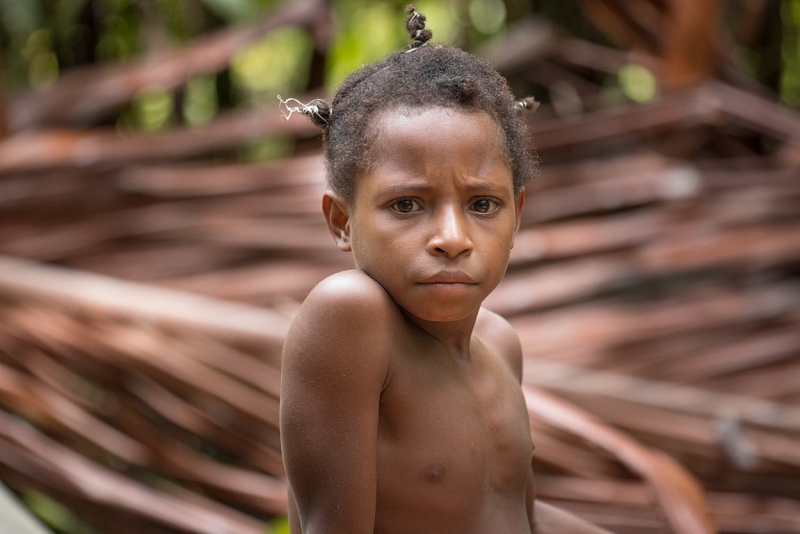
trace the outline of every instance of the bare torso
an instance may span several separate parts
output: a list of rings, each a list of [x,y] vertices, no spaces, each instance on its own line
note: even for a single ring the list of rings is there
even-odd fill
[[[425,533],[438,534],[460,534],[498,532],[510,534],[530,533],[527,503],[531,472],[532,443],[526,409],[519,383],[519,354],[503,354],[518,351],[518,342],[506,321],[487,311],[481,310],[475,325],[468,358],[453,357],[437,340],[406,320],[395,305],[386,297],[381,320],[383,347],[379,350],[387,360],[387,372],[380,390],[375,458],[375,534]]]
[[[476,326],[469,361],[459,360],[444,352],[434,339],[406,324],[397,327],[408,331],[392,356],[388,383],[382,393],[378,434],[378,473],[376,533],[426,532],[439,533],[530,532],[524,499],[530,468],[532,445],[525,406],[518,380],[507,361],[497,354],[488,334],[479,330],[490,321],[480,320]]]

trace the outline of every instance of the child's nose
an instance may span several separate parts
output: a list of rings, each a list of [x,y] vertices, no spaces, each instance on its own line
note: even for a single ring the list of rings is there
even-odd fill
[[[470,254],[473,248],[473,244],[469,235],[468,223],[464,215],[461,210],[455,207],[449,207],[440,211],[434,222],[435,227],[431,238],[428,245],[429,252],[434,255],[443,254],[453,258],[463,254]]]

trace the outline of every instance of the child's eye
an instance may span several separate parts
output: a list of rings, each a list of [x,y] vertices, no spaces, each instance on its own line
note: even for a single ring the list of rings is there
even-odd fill
[[[471,209],[477,213],[486,214],[494,213],[499,207],[499,205],[497,201],[487,198],[482,198],[477,200],[472,204]]]
[[[421,207],[415,200],[409,199],[403,199],[395,202],[390,206],[395,212],[403,214],[411,213],[416,211],[420,211]]]

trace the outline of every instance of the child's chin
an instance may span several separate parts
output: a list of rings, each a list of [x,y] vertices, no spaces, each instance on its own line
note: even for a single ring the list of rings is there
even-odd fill
[[[467,306],[463,305],[417,306],[412,306],[406,308],[406,312],[422,320],[429,322],[454,322],[462,320],[469,317],[479,309],[479,304],[474,306]]]

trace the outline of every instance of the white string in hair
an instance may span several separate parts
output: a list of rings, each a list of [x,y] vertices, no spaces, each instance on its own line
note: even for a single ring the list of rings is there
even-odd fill
[[[412,52],[420,48],[428,43],[426,42],[416,47],[413,46],[413,44],[406,45],[410,48],[404,52],[407,53]],[[412,17],[408,20],[407,24],[410,24],[414,20],[420,16],[420,13],[415,10],[412,13]],[[422,29],[418,29],[415,33],[413,40],[417,40],[422,32]]]
[[[328,121],[319,113],[319,103],[323,103],[324,101],[320,99],[316,99],[307,104],[304,103],[294,98],[283,99],[279,94],[277,96],[281,103],[279,107],[281,111],[284,120],[288,120],[294,112],[298,112],[307,115],[315,115],[327,124]],[[299,105],[290,105],[290,103],[295,103]]]
[[[427,46],[427,42],[420,44],[419,46],[413,47],[413,44],[406,45],[410,48],[406,50],[405,49],[404,53],[408,53],[413,52],[423,47],[423,46]],[[417,30],[415,38],[416,39],[422,30]]]
[[[515,101],[514,107],[524,110],[528,110],[532,112],[537,110],[540,106],[540,102],[536,101],[529,102],[523,99]]]

